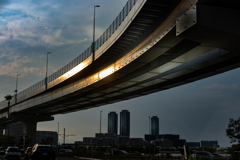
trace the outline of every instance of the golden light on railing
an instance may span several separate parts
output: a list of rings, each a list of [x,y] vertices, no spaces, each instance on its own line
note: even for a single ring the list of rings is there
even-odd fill
[[[81,63],[69,71],[64,74],[63,76],[66,78],[68,78],[74,75],[79,72],[83,69],[84,69],[86,65],[87,64],[83,62]]]
[[[95,82],[98,81],[98,74],[95,74],[94,76],[94,80]]]
[[[102,79],[106,77],[114,72],[114,67],[112,66],[110,67],[109,67],[106,69],[100,72],[99,73],[99,78]]]

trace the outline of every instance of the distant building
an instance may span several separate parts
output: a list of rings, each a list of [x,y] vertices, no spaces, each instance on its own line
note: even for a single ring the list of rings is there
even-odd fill
[[[149,142],[153,140],[156,140],[157,139],[155,135],[150,135],[152,134],[148,135],[150,134],[145,134],[144,136],[145,140]]]
[[[151,116],[151,135],[154,135],[156,140],[157,138],[158,140],[159,132],[159,118],[157,116],[153,116],[152,118]]]
[[[108,133],[112,133],[117,135],[118,131],[118,114],[115,112],[110,112],[108,115]]]
[[[118,135],[114,133],[100,133],[102,134],[98,133],[95,133],[95,138],[99,138],[110,137],[116,138]]]
[[[201,147],[204,148],[204,147],[209,148],[218,148],[219,146],[218,145],[218,141],[203,141],[202,139],[201,143]]]
[[[155,144],[156,146],[165,147],[174,147],[174,144],[171,140],[167,139],[162,138],[155,140],[151,141],[151,144]]]
[[[76,147],[79,147],[84,146],[84,145],[83,141],[75,141],[74,143]]]
[[[105,145],[115,145],[116,143],[116,139],[112,137],[105,137],[103,138],[102,139],[102,143],[100,144]]]
[[[122,112],[120,112],[120,135],[122,136],[126,136],[130,137],[130,112],[127,110],[122,110]]]
[[[184,143],[185,145],[186,140],[184,139],[179,139],[179,135],[167,134],[163,134],[159,135],[159,138],[162,138],[167,139],[173,142],[175,148],[176,147],[183,147]]]
[[[117,139],[117,145],[127,145],[129,141],[129,137],[127,136],[118,136]]]
[[[185,142],[185,146],[191,148],[200,148],[200,142]]]
[[[102,138],[93,138],[91,144],[95,145],[96,146],[100,145],[100,141],[102,146],[109,145],[115,145],[116,143],[116,139],[111,137],[104,137]]]
[[[144,138],[130,138],[128,144],[128,146],[141,146],[145,144],[145,143],[143,139]]]
[[[37,131],[36,134],[36,143],[42,143],[42,141],[45,141],[47,144],[56,145],[57,147],[58,143],[58,136],[57,132],[53,131]]]
[[[9,127],[9,134],[12,134],[15,138],[17,141],[22,137],[23,137],[24,129],[24,123],[22,122],[17,122],[19,123],[10,124]],[[7,132],[7,130],[5,130],[5,135]]]
[[[83,137],[83,143],[86,144],[92,144],[92,140],[96,138],[94,137]]]

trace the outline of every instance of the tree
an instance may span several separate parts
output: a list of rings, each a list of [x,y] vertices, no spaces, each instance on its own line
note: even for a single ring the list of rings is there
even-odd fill
[[[8,101],[10,101],[11,100],[13,96],[9,95],[6,95],[4,98]]]
[[[30,147],[31,147],[31,137],[30,139],[27,135],[25,138],[25,148]],[[22,136],[21,136],[18,141],[18,146],[23,146],[24,140]]]
[[[15,138],[11,133],[8,137],[8,135],[0,135],[0,146],[10,146],[8,145],[13,146],[15,144],[16,144]]]
[[[230,143],[238,142],[239,145],[240,143],[240,118],[236,120],[235,120],[231,118],[230,118],[228,126],[227,130],[226,128],[226,133],[227,135],[230,139]]]

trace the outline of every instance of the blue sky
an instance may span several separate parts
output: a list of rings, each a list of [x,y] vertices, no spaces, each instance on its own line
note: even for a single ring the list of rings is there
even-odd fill
[[[0,1],[0,100],[3,100],[5,95],[12,94],[15,89],[16,81],[16,75],[20,74],[18,86],[18,90],[21,91],[30,86],[40,81],[45,77],[46,53],[50,51],[49,60],[49,73],[50,75],[75,58],[92,44],[93,5],[100,5],[100,8],[96,8],[96,39],[109,26],[119,13],[128,0],[73,0],[69,1],[59,0],[47,0],[35,1],[19,0],[17,1]],[[240,83],[239,68],[231,71],[189,84],[167,90],[138,98],[100,107],[62,115],[55,115],[55,120],[50,122],[44,122],[38,123],[37,128],[39,130],[57,131],[59,121],[61,133],[65,127],[67,134],[74,134],[77,136],[65,138],[67,143],[77,141],[81,141],[83,137],[93,137],[95,133],[99,132],[99,122],[100,112],[102,109],[102,132],[107,132],[107,114],[111,111],[115,111],[119,114],[122,109],[128,109],[131,113],[131,137],[138,137],[143,138],[144,134],[148,133],[148,116],[158,116],[160,121],[160,134],[180,134],[181,139],[187,139],[188,142],[192,141],[209,140],[218,140],[221,147],[230,146],[230,140],[226,137],[225,130],[230,118],[239,118],[240,90]]]

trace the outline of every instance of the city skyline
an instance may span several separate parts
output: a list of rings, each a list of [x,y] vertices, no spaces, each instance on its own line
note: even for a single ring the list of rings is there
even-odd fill
[[[106,30],[120,12],[128,0],[112,0],[70,1],[67,2],[63,1],[44,0],[40,2],[36,1],[9,1],[0,2],[1,23],[0,24],[0,75],[1,79],[0,84],[0,101],[4,100],[4,96],[14,94],[16,80],[18,73],[18,91],[21,91],[45,78],[47,52],[52,52],[49,56],[49,75],[53,73],[68,63],[90,46],[92,42],[93,16],[93,9],[94,5],[101,5],[96,10],[96,38]],[[230,141],[225,132],[230,118],[238,118],[240,114],[239,108],[240,100],[240,69],[237,69],[201,80],[167,90],[120,102],[81,111],[65,114],[54,115],[55,121],[41,122],[37,124],[37,130],[58,131],[58,122],[62,134],[65,127],[67,133],[77,135],[78,136],[66,138],[66,143],[80,140],[84,137],[99,132],[99,113],[102,109],[102,117],[106,116],[112,110],[119,112],[126,109],[132,112],[130,125],[131,127],[130,136],[135,137],[142,137],[149,132],[148,115],[155,115],[159,116],[160,134],[170,133],[182,135],[181,137],[190,141],[198,141],[206,139],[211,140],[218,140],[220,146],[231,146]],[[102,131],[107,133],[107,117],[102,120]]]

